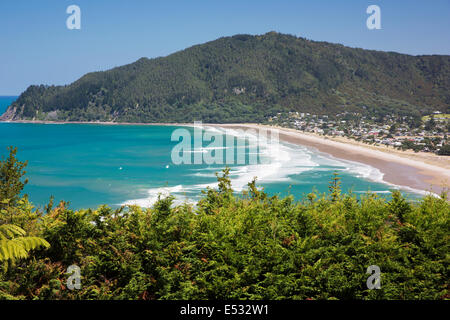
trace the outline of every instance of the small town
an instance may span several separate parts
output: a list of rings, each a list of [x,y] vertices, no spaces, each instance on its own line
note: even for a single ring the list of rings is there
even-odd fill
[[[268,123],[316,134],[335,137],[339,136],[374,145],[383,145],[392,147],[401,150],[412,150],[416,152],[430,152],[439,155],[450,155],[450,143],[449,139],[450,125],[450,115],[435,111],[433,114],[420,118],[409,116],[390,115],[378,116],[370,116],[355,112],[345,112],[334,115],[320,115],[296,112],[278,113],[268,119]]]

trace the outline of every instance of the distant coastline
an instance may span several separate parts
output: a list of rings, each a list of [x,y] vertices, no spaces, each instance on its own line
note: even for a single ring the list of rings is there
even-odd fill
[[[325,137],[317,134],[305,133],[298,130],[281,127],[250,123],[219,124],[215,123],[203,123],[204,126],[227,128],[277,129],[281,140],[291,143],[314,148],[319,151],[340,159],[363,163],[377,168],[384,174],[383,179],[386,183],[401,187],[407,187],[418,190],[439,194],[445,190],[449,196],[450,176],[450,158],[431,154],[415,153],[411,151],[401,151],[391,148],[367,145],[350,139]],[[55,121],[26,120],[17,120],[13,121],[1,121],[5,123],[56,124],[115,125],[158,126],[192,126],[192,123],[137,123],[111,122]]]
[[[119,122],[112,122],[90,121],[58,121],[38,120],[0,120],[0,123],[17,123],[40,124],[80,124],[93,125],[91,124],[98,125],[143,125],[164,126],[181,126],[192,125],[192,123],[141,123]]]

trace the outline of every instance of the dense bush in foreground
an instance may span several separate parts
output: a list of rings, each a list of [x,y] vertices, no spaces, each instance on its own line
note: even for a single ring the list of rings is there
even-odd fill
[[[450,206],[445,198],[425,197],[418,203],[408,203],[398,192],[394,192],[392,200],[388,201],[372,193],[358,199],[353,194],[340,194],[337,178],[330,186],[330,194],[311,193],[299,203],[291,196],[284,198],[276,196],[270,197],[250,183],[247,191],[239,195],[233,194],[226,171],[219,179],[218,190],[208,189],[195,208],[189,205],[172,206],[173,197],[161,198],[150,210],[134,206],[116,210],[103,206],[95,210],[69,210],[63,201],[54,209],[51,204],[45,208],[45,214],[36,210],[23,198],[1,210],[0,224],[13,224],[22,228],[30,235],[43,238],[50,244],[49,248],[33,252],[31,257],[17,261],[0,274],[0,298],[19,299],[448,299],[449,216]],[[366,268],[371,265],[378,265],[381,270],[381,290],[368,290]],[[67,268],[74,264],[81,268],[81,290],[67,289]]]

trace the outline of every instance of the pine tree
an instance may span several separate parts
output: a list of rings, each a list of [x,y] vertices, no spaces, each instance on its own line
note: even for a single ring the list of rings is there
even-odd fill
[[[27,183],[28,179],[21,181],[21,178],[25,175],[26,171],[23,170],[27,165],[27,161],[25,162],[18,161],[16,158],[17,148],[13,148],[12,146],[8,147],[9,155],[7,159],[3,159],[0,162],[0,210],[8,206],[14,206],[19,199],[20,198],[20,194]]]
[[[330,180],[330,184],[329,188],[332,201],[335,202],[340,199],[341,191],[341,189],[340,184],[341,186],[340,176],[339,178],[337,171],[333,172],[333,177],[331,181]]]
[[[50,247],[49,243],[43,238],[31,236],[26,236],[26,231],[19,227],[10,223],[2,216],[0,216],[0,261],[5,262],[3,266],[5,271],[9,261],[12,265],[19,259],[28,257],[29,251],[40,247]],[[28,162],[21,162],[16,159],[17,148],[9,147],[9,157],[0,161],[0,211],[3,214],[9,211],[14,213],[14,207],[20,198],[20,194],[28,180],[20,181],[25,173],[23,170]]]

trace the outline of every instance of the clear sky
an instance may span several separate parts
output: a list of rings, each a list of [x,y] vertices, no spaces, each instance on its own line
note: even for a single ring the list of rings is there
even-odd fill
[[[450,0],[272,0],[163,0],[42,0],[36,1],[14,0],[0,0],[0,95],[18,95],[32,84],[69,84],[88,72],[102,70],[133,62],[141,57],[151,57],[164,56],[185,48],[221,37],[240,33],[261,34],[271,31],[292,34],[314,40],[341,43],[348,46],[413,54],[450,54]],[[67,17],[66,8],[73,3],[81,8],[81,30],[69,30],[66,26]],[[374,3],[381,8],[381,30],[369,30],[366,26],[367,17],[366,8]]]

